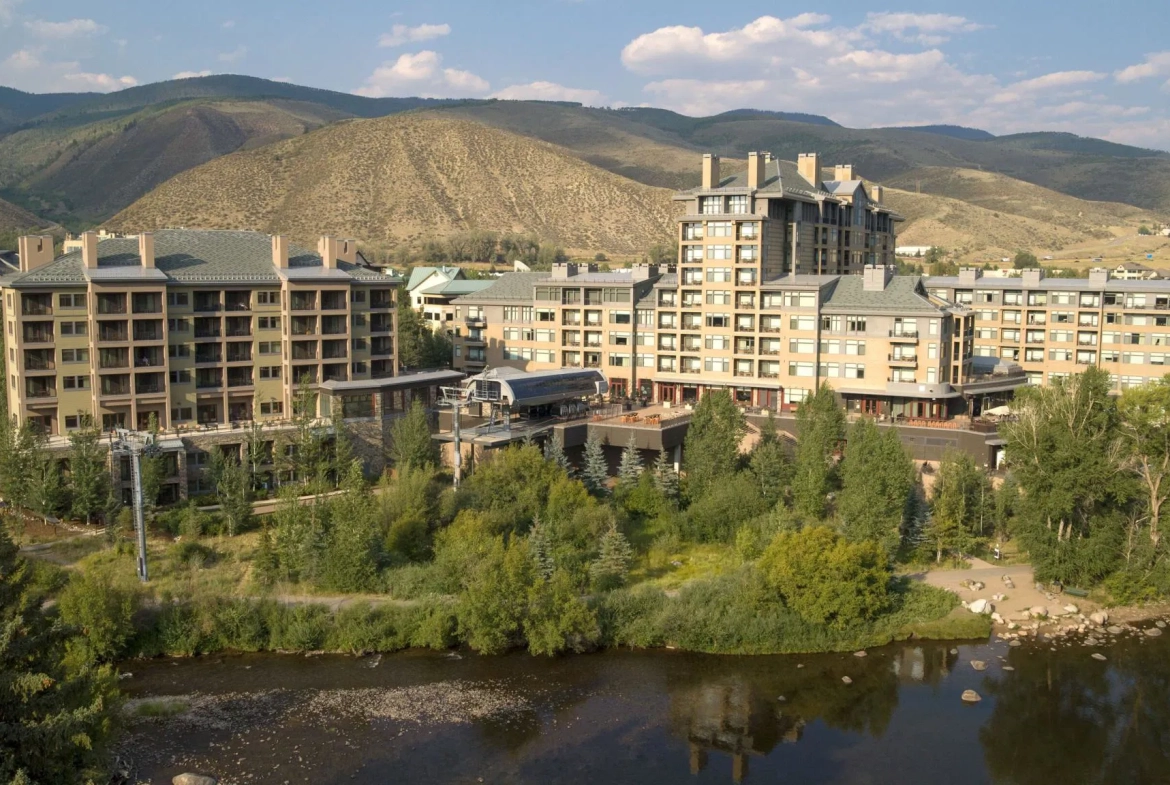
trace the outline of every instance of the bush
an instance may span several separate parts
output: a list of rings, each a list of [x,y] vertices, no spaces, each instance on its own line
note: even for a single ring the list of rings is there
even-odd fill
[[[69,659],[76,665],[112,660],[120,655],[134,632],[133,617],[137,607],[138,596],[134,590],[120,587],[106,574],[96,572],[75,574],[60,596],[59,605],[62,621],[77,628],[81,634],[71,638],[68,643]]]
[[[176,564],[193,567],[197,569],[210,566],[215,563],[219,554],[214,548],[192,540],[184,540],[170,547],[169,554]]]
[[[746,472],[738,472],[728,477],[723,477],[699,498],[692,502],[685,515],[685,530],[692,539],[701,542],[731,542],[740,524],[766,512],[768,507],[757,485]]]

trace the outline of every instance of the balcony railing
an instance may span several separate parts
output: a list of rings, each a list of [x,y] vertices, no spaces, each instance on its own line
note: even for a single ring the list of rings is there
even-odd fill
[[[160,381],[155,381],[138,381],[135,386],[136,395],[157,394],[165,392],[165,384]]]
[[[136,327],[134,331],[134,341],[159,341],[163,340],[163,333],[162,329],[157,327],[151,328],[146,328]]]
[[[46,371],[55,370],[55,362],[53,359],[26,355],[25,360],[25,371]]]
[[[54,339],[54,333],[52,329],[34,329],[36,330],[24,329],[24,341],[27,343],[51,343]]]
[[[109,327],[106,325],[102,325],[99,329],[99,341],[106,342],[126,342],[129,338],[129,333],[125,326],[118,327]]]
[[[898,340],[917,340],[919,334],[917,330],[889,330],[889,337]]]
[[[26,397],[36,399],[56,397],[57,393],[56,389],[52,387],[40,387],[38,388],[31,388],[27,390]]]
[[[218,324],[211,326],[197,326],[194,331],[194,337],[198,339],[201,338],[216,338],[221,337],[221,331]]]

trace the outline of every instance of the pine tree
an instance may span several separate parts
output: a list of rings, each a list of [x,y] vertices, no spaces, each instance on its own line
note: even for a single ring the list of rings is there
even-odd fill
[[[88,523],[92,516],[103,510],[110,492],[110,477],[106,462],[106,453],[99,443],[101,435],[91,418],[85,416],[83,426],[70,435],[71,450],[70,455],[70,483],[72,491],[72,514]]]
[[[608,468],[600,439],[595,434],[591,434],[585,444],[585,464],[582,476],[582,481],[590,492],[597,495],[605,495],[608,491]]]
[[[544,447],[544,455],[545,459],[557,465],[563,469],[568,476],[572,477],[575,472],[564,451],[561,437],[559,433],[554,432],[551,438],[546,441]]]
[[[603,534],[600,543],[598,558],[590,567],[590,575],[594,585],[599,590],[605,590],[625,584],[632,556],[632,549],[628,541],[615,524],[611,524],[610,528]]]
[[[708,391],[701,398],[692,415],[686,436],[683,455],[686,497],[692,501],[702,498],[713,488],[738,470],[740,462],[739,445],[746,431],[746,418],[726,391]]]
[[[632,433],[622,454],[618,472],[620,488],[627,489],[631,488],[637,484],[643,470],[642,460],[636,444],[635,437]]]
[[[555,562],[552,550],[552,545],[545,527],[538,517],[534,521],[528,536],[528,549],[535,566],[535,571],[538,576],[546,580],[550,579],[555,570]]]
[[[234,455],[218,452],[213,453],[212,474],[221,509],[228,526],[228,536],[234,536],[248,526],[253,517],[250,474]]]
[[[827,383],[822,383],[814,394],[800,404],[796,415],[798,440],[792,491],[796,509],[805,519],[820,520],[824,518],[826,498],[832,488],[834,471],[833,454],[844,435],[845,417],[832,389]]]
[[[253,578],[256,583],[263,586],[270,586],[276,582],[279,574],[279,560],[273,546],[268,526],[262,527],[259,544],[253,559]]]
[[[429,465],[436,467],[439,463],[437,446],[431,437],[430,427],[426,412],[420,400],[415,399],[406,415],[394,421],[391,427],[391,442],[390,455],[396,469],[402,470],[408,466],[419,468]]]
[[[671,504],[677,504],[679,496],[679,479],[670,460],[668,459],[666,451],[662,450],[656,460],[654,468],[654,478],[656,487]]]
[[[47,522],[50,517],[56,516],[65,503],[66,491],[63,485],[59,466],[57,461],[47,453],[41,453],[34,463],[29,480],[29,492],[28,505]]]

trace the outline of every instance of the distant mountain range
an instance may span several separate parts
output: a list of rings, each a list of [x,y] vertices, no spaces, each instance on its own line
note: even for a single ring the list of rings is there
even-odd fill
[[[211,180],[196,171],[236,152],[284,170],[304,165],[317,144],[291,145],[285,141],[308,135],[337,140],[333,130],[357,120],[409,113],[469,122],[444,125],[443,145],[452,145],[451,128],[519,151],[512,134],[553,145],[591,168],[584,181],[595,182],[605,169],[636,185],[673,189],[697,185],[701,152],[718,152],[733,169],[748,151],[762,150],[792,160],[801,152],[819,151],[825,164],[850,163],[868,180],[896,185],[914,198],[916,218],[902,226],[903,238],[925,234],[914,223],[958,247],[1000,247],[1000,242],[1043,238],[1044,248],[1088,241],[1106,231],[1117,235],[1137,230],[1133,223],[1165,220],[1170,213],[1170,154],[1062,133],[1037,133],[996,136],[978,129],[942,125],[869,129],[848,129],[823,116],[744,109],[698,119],[655,108],[599,109],[564,102],[450,101],[415,98],[371,98],[243,76],[206,76],[145,85],[109,94],[88,93],[36,95],[0,87],[0,196],[44,220],[75,228],[106,221],[173,178],[210,187]],[[546,232],[567,244],[615,240],[604,227],[554,227],[535,205],[515,204],[514,229]],[[1048,223],[1021,206],[1038,200],[1069,206],[1066,197],[1131,206],[1077,208],[1108,217],[1071,222],[1053,212]],[[966,204],[1002,221],[1019,214],[1052,230],[978,233],[983,221],[957,217]],[[427,192],[455,196],[439,165],[414,172]],[[440,222],[444,231],[485,224],[474,205],[465,205],[466,214]],[[138,206],[118,217],[123,225],[134,214],[165,222],[159,206],[173,201],[152,198],[149,212]],[[953,199],[946,210],[921,209],[923,193]],[[520,194],[520,169],[499,175],[497,185]],[[975,202],[966,171],[991,175]],[[384,241],[425,235],[421,229],[380,234]],[[190,204],[211,205],[210,194],[192,194]],[[285,225],[275,219],[261,219],[259,207],[254,211],[257,225]],[[475,123],[508,133],[494,135],[475,130]],[[657,232],[638,230],[634,241],[645,242]],[[359,217],[348,223],[355,228],[372,224]],[[401,128],[387,122],[384,133],[399,133]],[[293,202],[281,197],[281,215]],[[419,155],[436,152],[420,145]],[[223,165],[211,171],[231,174]],[[484,161],[499,157],[484,151]]]

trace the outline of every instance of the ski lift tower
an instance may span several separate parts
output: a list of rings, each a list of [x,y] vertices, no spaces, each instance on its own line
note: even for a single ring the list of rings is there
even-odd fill
[[[118,428],[110,445],[112,454],[118,457],[129,457],[131,469],[132,503],[137,544],[137,575],[143,583],[148,581],[146,534],[144,515],[144,503],[141,470],[141,459],[158,451],[155,434]]]

